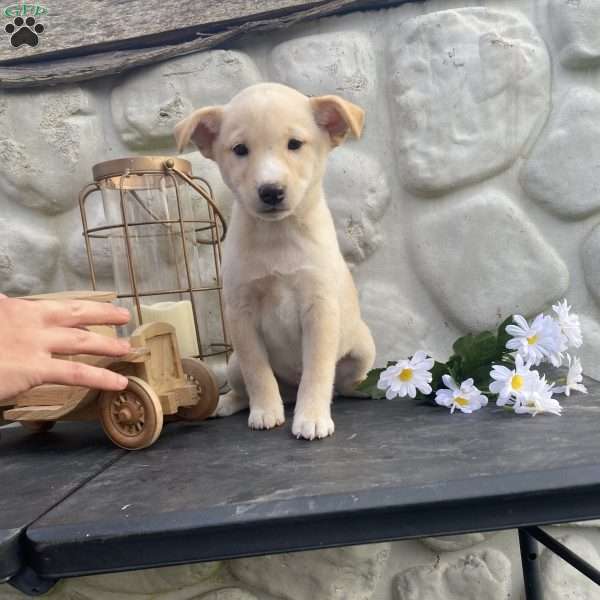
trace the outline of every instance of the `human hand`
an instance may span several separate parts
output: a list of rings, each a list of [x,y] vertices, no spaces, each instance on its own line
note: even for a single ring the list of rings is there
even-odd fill
[[[61,301],[46,300],[34,301],[8,298],[0,293],[0,399],[9,398],[44,383],[75,385],[104,390],[123,390],[127,385],[127,379],[123,376],[105,369],[53,357],[52,354],[88,354],[113,356],[117,357],[129,353],[130,347],[128,340],[112,338],[82,329],[89,325],[122,325],[128,322],[130,316],[128,311],[108,303],[75,300]]]

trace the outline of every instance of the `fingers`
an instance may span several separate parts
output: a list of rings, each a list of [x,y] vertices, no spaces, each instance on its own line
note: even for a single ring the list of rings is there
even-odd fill
[[[125,389],[128,383],[127,378],[122,375],[103,369],[81,363],[58,359],[49,359],[45,364],[40,374],[44,384],[48,383],[88,387],[94,389],[110,391],[117,391]]]
[[[39,332],[40,341],[49,352],[56,354],[85,354],[115,356],[121,356],[130,351],[130,345],[128,340],[105,336],[82,329],[63,327],[53,327]]]
[[[130,315],[129,310],[107,303],[87,301],[70,300],[71,301],[38,301],[37,305],[43,312],[44,321],[49,325],[65,327],[74,327],[90,325],[123,325],[129,321]]]

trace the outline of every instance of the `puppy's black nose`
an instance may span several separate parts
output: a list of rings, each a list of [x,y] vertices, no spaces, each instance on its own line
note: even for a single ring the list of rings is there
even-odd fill
[[[258,193],[261,200],[267,205],[274,206],[281,203],[285,196],[285,190],[282,186],[274,184],[262,184],[258,189]]]

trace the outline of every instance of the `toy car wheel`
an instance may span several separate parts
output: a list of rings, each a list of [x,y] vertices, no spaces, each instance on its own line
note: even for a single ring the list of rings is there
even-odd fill
[[[163,412],[159,398],[152,388],[144,381],[136,377],[130,376],[127,388],[119,392],[104,392],[99,399],[99,413],[104,430],[108,437],[117,445],[125,449],[133,450],[147,447],[154,443],[160,434],[163,424]]]
[[[55,421],[50,421],[36,420],[34,421],[20,421],[21,425],[26,429],[33,433],[43,433],[48,431],[52,429],[55,425]]]
[[[202,420],[207,418],[215,411],[219,397],[219,393],[216,381],[211,371],[201,360],[190,358],[182,358],[182,364],[183,370],[187,380],[195,386],[197,397],[197,403],[192,406],[180,407],[176,415],[185,420]]]

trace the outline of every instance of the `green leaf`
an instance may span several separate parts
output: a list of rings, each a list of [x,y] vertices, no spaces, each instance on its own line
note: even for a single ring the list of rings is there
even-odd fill
[[[358,384],[355,389],[360,392],[368,394],[371,398],[378,399],[385,397],[385,390],[381,390],[376,386],[380,375],[386,368],[377,368],[369,371],[365,380]]]
[[[460,374],[463,379],[474,376],[472,374],[479,368],[501,359],[502,355],[498,348],[497,338],[495,334],[489,331],[485,331],[476,335],[469,334],[460,338],[454,343],[453,348],[456,355],[460,357]]]
[[[431,386],[434,391],[440,387],[443,383],[442,378],[444,374],[451,374],[446,364],[435,361],[432,370],[431,368],[432,378]]]
[[[443,383],[442,378],[444,374],[451,374],[446,364],[435,361],[433,366],[431,370],[432,376],[432,380],[430,384],[432,388],[432,393],[427,395],[417,391],[416,400],[428,400],[432,401],[435,397],[436,390],[443,387]]]
[[[490,375],[491,368],[490,364],[480,366],[468,375],[473,378],[475,386],[481,390],[481,389],[485,390],[489,389],[489,386],[493,380]]]
[[[462,357],[463,356],[470,351],[473,343],[474,335],[470,333],[461,337],[460,337],[454,342],[453,347],[455,354]]]
[[[458,354],[453,354],[446,363],[446,367],[449,373],[455,381],[459,381],[463,379],[462,376],[462,359]]]
[[[497,335],[497,340],[498,352],[503,353],[507,352],[506,345],[511,337],[506,331],[506,327],[513,322],[513,317],[512,315],[507,318],[499,325]]]

